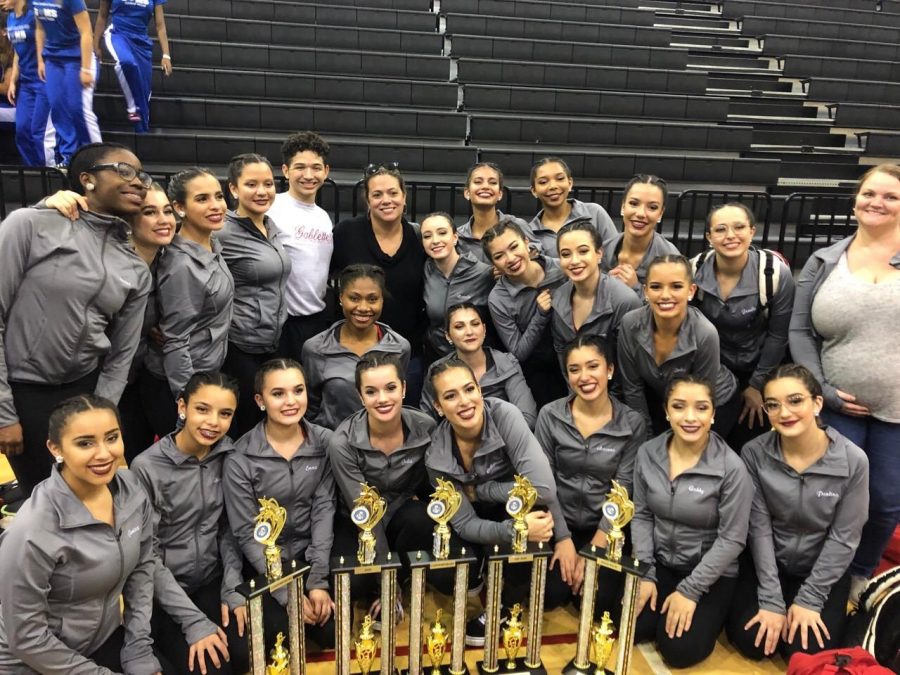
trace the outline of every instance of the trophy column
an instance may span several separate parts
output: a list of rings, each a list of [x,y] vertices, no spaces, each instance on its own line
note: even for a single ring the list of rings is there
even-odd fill
[[[623,559],[624,534],[622,528],[632,519],[634,508],[625,489],[613,480],[612,489],[602,507],[603,513],[612,526],[608,536],[608,546],[604,548],[588,545],[578,553],[586,560],[583,596],[575,657],[562,672],[566,675],[574,675],[578,673],[608,673],[605,667],[607,661],[613,650],[612,625],[608,612],[604,613],[600,627],[594,627],[595,602],[598,568],[604,568],[626,575],[622,611],[619,627],[618,649],[615,673],[625,675],[629,672],[634,642],[634,636],[636,617],[635,608],[637,601],[640,581],[648,572],[650,566],[635,559],[631,560]],[[594,667],[589,659],[589,652],[594,662]]]

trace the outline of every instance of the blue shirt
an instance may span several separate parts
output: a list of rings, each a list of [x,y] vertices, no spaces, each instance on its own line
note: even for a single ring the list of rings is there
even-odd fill
[[[35,20],[33,10],[29,7],[22,16],[17,17],[14,11],[9,12],[7,20],[8,37],[18,57],[19,71],[19,84],[31,83],[39,81],[37,70],[37,56],[35,40]]]
[[[147,26],[155,10],[155,6],[165,4],[166,0],[112,0],[110,12],[110,24],[115,32],[141,37],[147,37]]]
[[[74,20],[75,15],[86,11],[84,0],[33,0],[32,4],[35,15],[45,32],[45,40],[43,58],[76,59],[81,59],[80,42],[80,36]]]

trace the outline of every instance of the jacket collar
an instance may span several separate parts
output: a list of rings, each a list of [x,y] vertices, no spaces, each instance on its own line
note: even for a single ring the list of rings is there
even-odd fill
[[[711,432],[708,443],[695,466],[683,472],[680,476],[697,475],[707,475],[721,478],[725,476],[726,470],[727,453],[733,452],[721,437],[715,432]],[[646,445],[648,454],[652,462],[660,468],[668,479],[670,472],[670,465],[668,453],[668,444],[674,433],[669,430],[650,440]]]
[[[100,524],[90,513],[85,505],[74,493],[61,475],[61,467],[54,466],[50,476],[43,485],[44,493],[48,501],[56,512],[61,529],[71,529]],[[129,518],[134,511],[139,508],[144,495],[140,492],[142,489],[136,483],[136,479],[127,480],[122,473],[130,473],[125,469],[119,468],[109,486],[113,499],[115,525],[117,530],[120,524]]]
[[[166,249],[177,249],[186,254],[194,260],[205,266],[210,264],[215,261],[222,249],[221,245],[215,236],[211,240],[211,251],[192,241],[186,239],[179,234],[176,234],[171,243]]]
[[[274,227],[272,222],[268,215],[263,216],[264,225],[266,229],[267,235],[265,238],[250,218],[239,216],[235,211],[229,210],[226,213],[226,219],[232,222],[257,238],[265,239],[272,243],[279,236],[278,228]]]
[[[539,254],[533,259],[543,267],[545,272],[544,279],[537,285],[537,290],[550,289],[555,288],[566,279],[565,278],[557,260],[546,256],[542,254]],[[514,299],[522,291],[533,288],[520,282],[510,279],[502,274],[497,281],[497,286],[504,288]]]
[[[170,461],[177,466],[190,462],[201,464],[205,464],[211,461],[220,455],[224,455],[233,450],[233,444],[231,440],[227,435],[214,444],[209,453],[201,461],[189,454],[182,452],[177,446],[175,439],[176,432],[172,432],[159,441],[160,452]]]
[[[838,433],[834,428],[826,426],[824,430],[829,439],[829,443],[823,456],[804,471],[801,475],[811,474],[847,478],[850,474],[850,468],[847,453],[847,439]],[[774,461],[780,465],[788,472],[797,473],[785,462],[779,434],[771,430],[767,435],[766,442],[764,443],[765,453]]]
[[[612,416],[610,420],[605,426],[591,434],[591,436],[598,435],[621,437],[632,436],[634,432],[628,420],[626,406],[610,395],[612,410]],[[547,407],[548,413],[567,426],[577,430],[572,411],[572,405],[577,395],[570,393],[567,397],[550,403]]]
[[[322,354],[327,355],[335,355],[352,353],[340,343],[339,335],[340,327],[347,321],[344,319],[340,319],[330,326],[326,331],[325,338],[321,344]],[[381,340],[371,349],[383,352],[401,354],[403,346],[398,335],[388,326],[380,322],[375,322],[381,329],[382,335]]]
[[[747,262],[742,271],[739,281],[729,296],[729,299],[759,294],[759,251],[751,246]],[[694,281],[701,290],[712,295],[717,298],[721,299],[721,293],[715,271],[715,253],[711,251],[697,271]],[[778,261],[773,261],[775,265]]]
[[[696,335],[696,328],[700,315],[699,309],[689,306],[686,316],[680,328],[675,348],[669,356],[667,361],[695,351],[697,346]],[[653,338],[654,321],[652,311],[648,304],[634,311],[640,311],[638,323],[633,331],[632,336],[655,362],[655,348]]]
[[[609,285],[609,276],[601,271],[592,309],[582,325],[587,325],[600,317],[610,315],[614,312],[611,303]],[[558,301],[554,306],[553,311],[559,314],[566,325],[574,329],[571,300],[575,289],[573,281],[567,280],[556,289],[553,294]]]
[[[395,452],[428,445],[431,439],[431,431],[433,424],[425,414],[415,409],[404,406],[401,410],[401,417],[404,433],[403,443]],[[380,453],[382,452],[371,445],[368,426],[368,414],[364,408],[349,417],[347,421],[349,442],[356,449]]]

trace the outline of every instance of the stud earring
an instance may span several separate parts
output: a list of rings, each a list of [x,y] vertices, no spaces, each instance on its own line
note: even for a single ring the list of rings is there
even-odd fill
[[[260,405],[259,407],[260,411],[264,411],[266,410],[266,406],[264,405]]]
[[[667,420],[665,421],[670,421],[670,418],[667,414],[665,418]]]
[[[85,184],[85,189],[88,191],[94,191],[95,189],[95,184],[89,182]]]
[[[185,212],[177,212],[178,217],[180,218],[184,218],[185,216]]]
[[[56,455],[55,458],[55,463],[58,465],[62,465],[64,462],[64,458],[60,455]]]
[[[186,415],[183,413],[179,413],[179,418],[181,421],[185,421],[186,419]]]
[[[611,380],[613,376],[612,374],[608,374],[608,380]]]

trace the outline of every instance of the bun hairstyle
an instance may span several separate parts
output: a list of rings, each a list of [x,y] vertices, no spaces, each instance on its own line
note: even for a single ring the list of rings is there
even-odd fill
[[[406,373],[399,355],[391,353],[377,352],[368,352],[357,362],[354,375],[354,379],[357,390],[361,390],[361,378],[363,373],[369,370],[385,366],[393,366],[400,381],[405,383]]]
[[[662,207],[664,211],[668,195],[668,188],[665,180],[655,175],[649,174],[635,174],[625,186],[623,195],[626,197],[633,186],[640,184],[652,185],[660,189],[662,196]]]
[[[500,166],[493,162],[478,162],[469,168],[465,181],[465,185],[468,189],[475,171],[481,168],[487,168],[493,171],[497,174],[500,190],[504,189],[504,176]]]
[[[524,233],[513,217],[504,215],[496,224],[484,233],[481,240],[482,248],[487,258],[490,259],[490,244],[497,238],[509,231],[511,231],[524,242],[527,244],[527,239]]]
[[[785,378],[793,378],[802,382],[804,386],[812,397],[823,397],[823,392],[821,384],[815,377],[810,370],[801,365],[792,363],[781,365],[769,372],[763,382],[762,389],[763,395],[768,384],[773,381]]]
[[[306,380],[306,374],[301,364],[294,359],[284,358],[276,358],[268,360],[262,364],[256,372],[254,378],[254,393],[261,395],[264,389],[266,377],[272,372],[295,369],[300,372],[305,382]]]
[[[338,276],[338,288],[339,292],[343,292],[347,285],[358,279],[366,278],[375,281],[384,296],[386,295],[386,282],[384,270],[379,266],[368,264],[352,264],[344,268]]]
[[[237,186],[239,180],[246,166],[254,164],[265,164],[272,171],[272,166],[270,161],[266,157],[256,153],[244,153],[232,157],[229,163],[228,170],[228,181],[230,185]]]
[[[705,387],[710,398],[713,408],[717,405],[715,394],[715,386],[711,381],[703,377],[692,374],[685,374],[681,375],[677,375],[669,379],[666,386],[664,396],[664,402],[666,407],[676,387],[681,384],[695,384]]]
[[[451,228],[453,233],[456,234],[457,232],[457,226],[454,221],[452,217],[447,213],[443,211],[436,211],[428,214],[421,220],[420,225],[429,219],[434,218],[441,218],[447,221],[448,224]]]
[[[115,404],[108,399],[92,394],[85,394],[68,398],[56,406],[51,413],[48,422],[48,440],[55,445],[60,445],[62,437],[72,417],[78,414],[92,410],[108,410],[115,416],[117,423],[121,424],[118,410]]]
[[[470,376],[477,385],[478,381],[470,366],[456,356],[453,356],[445,361],[438,361],[432,366],[430,376],[430,381],[433,388],[436,380],[440,375],[450,370],[457,369],[464,369]]]
[[[203,371],[199,371],[194,373],[189,379],[178,398],[189,404],[190,399],[201,387],[208,386],[216,386],[228,390],[234,394],[237,403],[239,399],[239,386],[237,380],[223,373],[216,371],[207,372]]]

